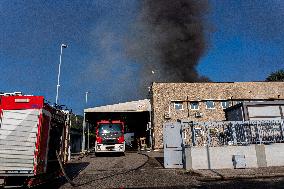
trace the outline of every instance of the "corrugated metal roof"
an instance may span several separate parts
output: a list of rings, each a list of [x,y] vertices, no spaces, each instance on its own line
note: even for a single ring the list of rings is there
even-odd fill
[[[145,99],[143,100],[133,101],[122,103],[97,107],[84,109],[84,112],[137,112],[150,111],[151,108],[150,101],[149,99]]]

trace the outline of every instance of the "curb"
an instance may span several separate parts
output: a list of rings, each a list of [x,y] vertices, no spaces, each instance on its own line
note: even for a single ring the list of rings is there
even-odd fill
[[[247,175],[229,176],[223,176],[225,175],[217,176],[203,176],[199,173],[196,173],[201,175],[202,176],[198,176],[195,178],[199,181],[205,181],[203,182],[210,181],[217,181],[224,180],[222,181],[231,180],[237,180],[254,179],[271,178],[284,177],[284,173],[278,173],[267,175],[260,174],[256,175]]]

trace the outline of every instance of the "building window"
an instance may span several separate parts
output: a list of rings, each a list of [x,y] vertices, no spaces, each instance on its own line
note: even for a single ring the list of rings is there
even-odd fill
[[[206,103],[206,109],[215,109],[215,103],[211,100],[209,101],[204,102]]]
[[[183,102],[174,102],[174,106],[175,110],[183,110]]]
[[[193,110],[199,110],[199,103],[197,102],[190,102],[190,109]]]
[[[225,109],[229,107],[229,101],[221,101],[221,106],[224,110]]]

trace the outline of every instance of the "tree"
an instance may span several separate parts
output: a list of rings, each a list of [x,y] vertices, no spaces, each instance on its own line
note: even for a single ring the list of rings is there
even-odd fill
[[[83,116],[79,115],[71,114],[71,128],[73,128],[77,129],[82,130],[83,124]]]
[[[284,69],[282,69],[275,72],[272,72],[266,79],[266,81],[284,81]]]

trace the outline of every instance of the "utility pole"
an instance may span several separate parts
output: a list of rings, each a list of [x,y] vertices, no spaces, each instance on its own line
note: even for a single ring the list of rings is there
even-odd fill
[[[64,44],[61,44],[60,55],[60,62],[58,68],[58,76],[57,85],[56,100],[56,105],[58,104],[59,90],[60,84],[60,80],[61,68],[62,58],[63,48],[67,48],[68,46]]]
[[[86,119],[86,113],[84,112],[83,128],[83,129],[82,133],[83,132],[82,147],[82,152],[84,152],[86,147],[86,146],[85,142],[86,144],[85,130],[87,126]],[[88,137],[87,150],[89,150],[89,125],[88,123],[87,133]],[[86,105],[85,105],[87,108],[88,98],[88,92],[89,94],[88,90],[85,94],[85,101]]]
[[[86,120],[86,113],[84,112],[83,124],[82,135],[82,152],[86,151],[85,150],[85,134]]]
[[[89,149],[90,145],[89,147],[90,142],[89,141],[90,137],[89,133],[90,135],[89,130],[89,128],[90,124],[87,124],[87,130],[88,128],[87,132],[88,138],[87,148],[89,152]],[[86,98],[86,109],[88,106],[88,93],[89,93],[87,90],[85,98],[86,96],[85,100]]]

